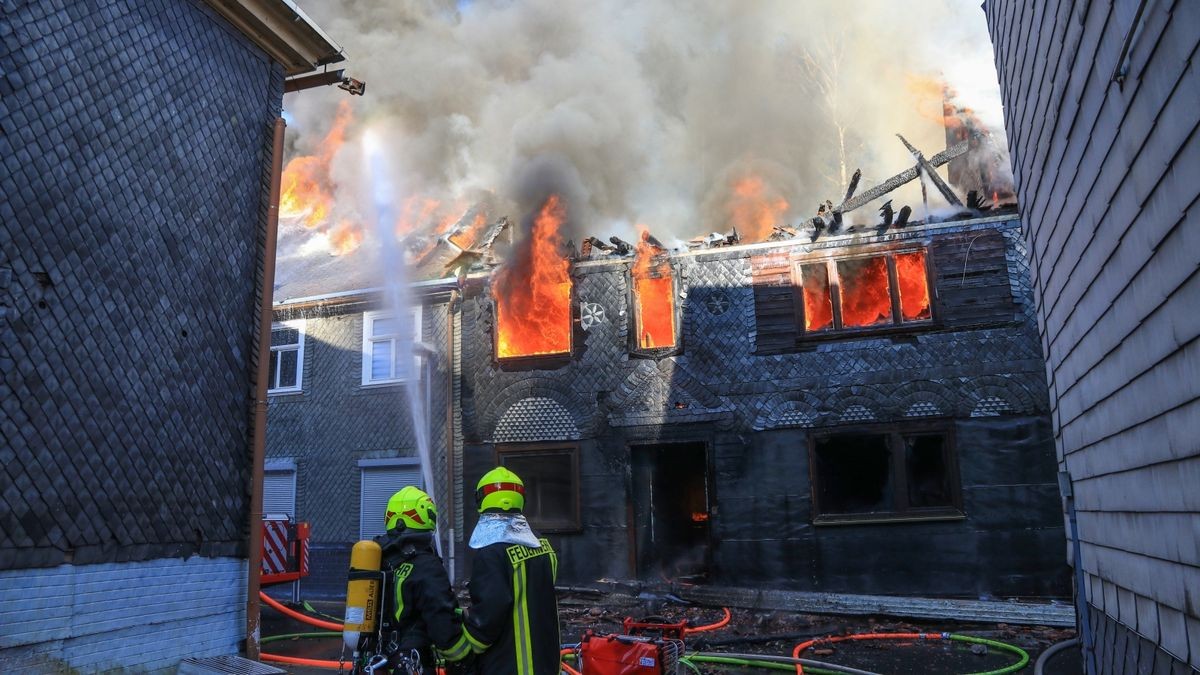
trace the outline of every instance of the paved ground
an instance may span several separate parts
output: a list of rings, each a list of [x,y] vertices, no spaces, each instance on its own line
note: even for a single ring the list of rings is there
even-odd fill
[[[1032,660],[1054,642],[1072,637],[1074,631],[1043,627],[924,622],[916,623],[882,617],[844,617],[761,611],[735,610],[730,624],[722,629],[689,637],[689,650],[787,655],[803,636],[868,632],[952,632],[994,639],[1018,646],[1030,653],[1031,663],[1023,672],[1033,673]],[[976,654],[965,644],[933,641],[918,643],[873,642],[843,643],[805,653],[809,657],[881,673],[900,675],[972,673],[997,669],[1016,661],[1014,656],[994,650]],[[721,618],[720,608],[685,607],[658,601],[643,601],[627,596],[599,596],[575,593],[560,597],[563,641],[575,642],[589,629],[601,633],[619,632],[621,620],[628,615],[639,618],[654,615],[673,622],[685,618],[698,626]],[[310,658],[338,660],[341,650],[340,638],[295,639],[265,643],[264,651]],[[283,617],[270,608],[263,607],[263,636],[320,630]],[[1048,675],[1076,675],[1082,672],[1077,655],[1073,651],[1052,660]],[[771,672],[701,665],[702,673],[736,673]],[[334,617],[341,616],[341,606],[334,603],[310,603],[320,611]],[[311,675],[333,672],[316,668],[285,666],[292,674]]]

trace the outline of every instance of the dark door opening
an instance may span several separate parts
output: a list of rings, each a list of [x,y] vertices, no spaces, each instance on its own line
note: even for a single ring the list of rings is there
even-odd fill
[[[632,493],[632,509],[636,559],[638,578],[645,580],[685,580],[695,582],[706,580],[709,572],[709,507],[706,446],[702,443],[672,443],[631,446],[633,488]]]

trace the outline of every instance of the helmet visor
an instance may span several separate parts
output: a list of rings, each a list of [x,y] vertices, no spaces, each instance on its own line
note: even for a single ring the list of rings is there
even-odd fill
[[[482,506],[483,501],[486,496],[500,491],[515,491],[523,497],[525,496],[525,489],[522,484],[509,482],[498,482],[496,483],[489,483],[482,486],[476,490],[475,494],[476,506],[478,507]]]

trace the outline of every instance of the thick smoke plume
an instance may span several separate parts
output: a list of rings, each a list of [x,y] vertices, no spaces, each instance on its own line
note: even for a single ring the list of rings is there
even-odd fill
[[[984,124],[1000,128],[999,107],[988,39],[978,1],[794,1],[684,2],[680,0],[514,0],[442,2],[431,0],[301,0],[304,10],[348,50],[350,73],[368,83],[366,96],[350,101],[355,113],[328,168],[335,198],[330,223],[356,222],[364,188],[360,141],[367,131],[387,149],[398,195],[466,209],[485,195],[498,213],[519,219],[536,211],[552,191],[562,195],[568,206],[564,239],[582,240],[587,235],[634,237],[633,222],[646,223],[659,239],[688,238],[777,214],[784,224],[811,217],[822,200],[838,202],[855,167],[863,170],[862,190],[912,165],[913,158],[894,136],[900,132],[930,156],[946,146],[940,87],[911,87],[913,79],[948,83],[958,95],[954,106],[970,107]],[[292,155],[318,155],[345,93],[332,88],[287,96]],[[892,196],[920,210],[919,186]]]

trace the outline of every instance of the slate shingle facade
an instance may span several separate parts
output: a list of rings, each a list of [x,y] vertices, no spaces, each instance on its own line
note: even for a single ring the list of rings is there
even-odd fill
[[[155,613],[142,604],[160,601],[145,589],[169,583],[214,603],[203,613],[223,625],[218,643],[178,641],[173,657],[233,653],[244,617],[245,594],[227,580],[240,574],[244,588],[250,465],[250,405],[255,365],[254,331],[271,158],[272,124],[281,112],[283,69],[197,0],[58,2],[5,2],[0,10],[0,313],[0,466],[0,609],[0,669],[28,672],[30,648],[80,670],[172,667],[146,647],[139,626],[154,626],[164,636],[187,616]],[[92,621],[68,621],[47,632],[30,634],[21,620],[31,603],[48,602]],[[89,595],[83,575],[101,568],[114,583]],[[73,594],[51,600],[64,579]]]
[[[1038,320],[1060,469],[1068,471],[1073,482],[1084,580],[1077,590],[1089,607],[1079,615],[1094,639],[1096,672],[1183,672],[1200,667],[1200,431],[1200,274],[1200,214],[1197,210],[1200,164],[1200,77],[1196,72],[1200,4],[1183,0],[1148,2],[1034,3],[988,0],[984,5],[994,45],[1009,142],[1039,305]]]

